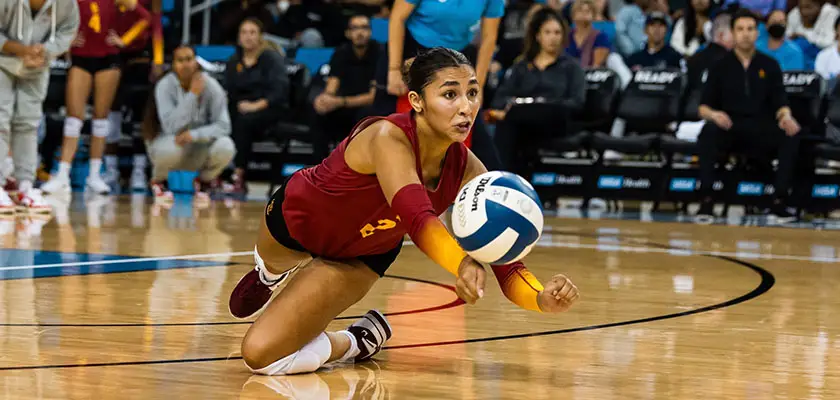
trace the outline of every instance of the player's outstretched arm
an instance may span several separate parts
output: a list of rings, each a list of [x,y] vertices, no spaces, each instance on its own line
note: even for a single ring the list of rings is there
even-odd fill
[[[562,275],[556,275],[544,286],[526,267],[521,261],[504,265],[490,265],[505,296],[513,303],[525,309],[546,312],[559,312],[566,311],[579,296],[577,287],[567,278]],[[478,176],[488,171],[480,160],[470,151],[467,165],[462,183],[465,184]]]

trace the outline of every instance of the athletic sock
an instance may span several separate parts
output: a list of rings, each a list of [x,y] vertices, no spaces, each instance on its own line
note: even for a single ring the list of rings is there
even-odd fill
[[[343,362],[351,360],[357,356],[360,352],[356,338],[352,333],[347,330],[343,330],[335,333],[345,334],[350,340],[350,345],[346,353],[335,362]]]
[[[70,163],[61,161],[63,162],[59,162],[58,171],[57,169],[56,177],[67,180],[69,177],[71,167]]]
[[[102,161],[102,159],[98,159],[92,158],[90,160],[90,166],[89,177],[91,178],[95,177],[99,177],[101,173]]]

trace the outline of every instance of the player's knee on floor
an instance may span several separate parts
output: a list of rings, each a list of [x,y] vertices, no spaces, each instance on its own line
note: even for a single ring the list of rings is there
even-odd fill
[[[279,358],[271,354],[277,350],[277,342],[270,340],[263,340],[253,335],[247,335],[243,341],[241,351],[244,362],[253,373],[264,375],[283,375],[314,372],[328,360],[332,350],[331,344],[327,335],[323,332],[296,352]]]

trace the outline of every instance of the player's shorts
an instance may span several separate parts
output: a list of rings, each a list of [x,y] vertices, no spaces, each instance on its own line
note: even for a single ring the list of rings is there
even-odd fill
[[[282,205],[285,197],[286,184],[291,176],[285,180],[280,188],[275,191],[268,203],[275,210],[280,210],[281,212],[271,212],[267,209],[265,214],[267,227],[273,238],[280,244],[290,249],[302,252],[308,253],[314,258],[320,256],[307,250],[297,241],[291,237],[282,212]],[[356,259],[366,265],[381,277],[393,263],[400,253],[402,246],[402,241],[394,249],[382,254],[357,256]]]
[[[101,71],[112,69],[119,69],[122,64],[120,56],[117,54],[113,54],[102,57],[93,57],[71,56],[71,67],[75,67],[84,70],[90,74],[93,75]]]

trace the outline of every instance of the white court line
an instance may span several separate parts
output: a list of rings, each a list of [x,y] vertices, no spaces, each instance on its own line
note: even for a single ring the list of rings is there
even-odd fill
[[[547,243],[541,240],[536,247],[545,247],[579,249],[590,249],[611,252],[656,253],[667,254],[677,256],[722,256],[745,259],[783,260],[833,263],[840,262],[840,258],[828,257],[818,257],[772,254],[767,253],[710,251],[694,250],[683,248],[665,248],[642,246],[624,246],[611,243],[591,244],[553,242]],[[0,267],[0,271],[7,271],[48,268],[127,263],[174,260],[233,257],[238,256],[248,256],[253,255],[253,250],[236,252],[154,257],[142,257],[111,260],[59,263],[21,266]],[[404,245],[413,246],[413,241],[405,240]]]
[[[18,266],[0,267],[0,271],[8,271],[30,269],[52,268],[59,267],[66,267],[111,264],[130,263],[152,261],[181,260],[189,259],[216,258],[253,255],[253,251],[244,251],[240,252],[217,253],[203,254],[197,254],[174,256],[150,257],[140,257],[111,260],[93,261],[75,262]]]

